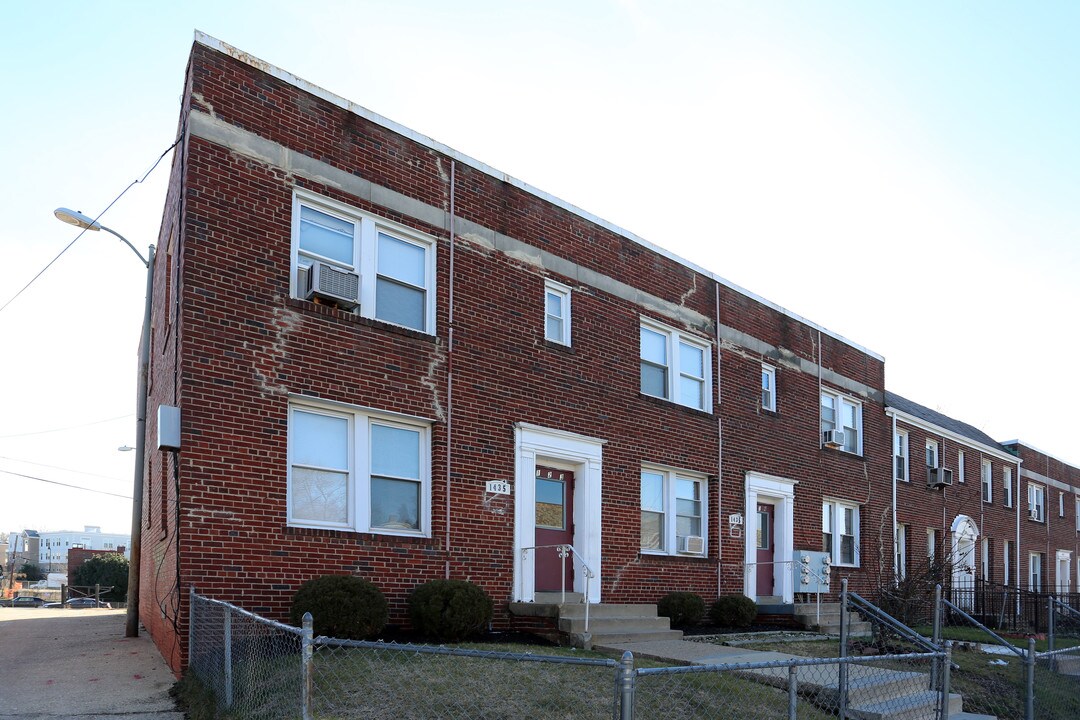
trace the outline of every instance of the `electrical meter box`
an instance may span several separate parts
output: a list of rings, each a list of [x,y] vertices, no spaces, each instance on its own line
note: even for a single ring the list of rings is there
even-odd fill
[[[826,593],[830,590],[831,557],[827,552],[804,550],[795,550],[795,577],[796,581],[794,592],[799,593]]]

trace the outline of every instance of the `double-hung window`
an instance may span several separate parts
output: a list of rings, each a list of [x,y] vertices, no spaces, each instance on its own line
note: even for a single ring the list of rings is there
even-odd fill
[[[430,428],[426,422],[363,410],[297,403],[290,407],[289,438],[288,521],[293,526],[342,529],[376,533],[430,536]]]
[[[1064,494],[1063,492],[1059,492],[1059,517],[1065,517],[1065,511]]]
[[[823,505],[822,520],[822,551],[830,554],[833,565],[844,566],[859,566],[859,505],[840,501],[824,501]]]
[[[698,339],[657,323],[642,319],[640,327],[640,389],[643,394],[666,399],[697,410],[711,411],[711,360],[708,344]]]
[[[1003,500],[1005,507],[1012,507],[1013,503],[1013,492],[1012,469],[1006,466],[1003,470],[1003,489],[1004,491]]]
[[[935,469],[939,467],[939,458],[938,445],[937,441],[931,440],[926,440],[926,464],[929,469]]]
[[[571,292],[569,287],[552,280],[545,280],[545,339],[552,342],[567,346],[571,346]]]
[[[776,412],[776,370],[771,366],[763,364],[761,368],[761,406],[763,410]]]
[[[1029,517],[1034,520],[1041,522],[1045,521],[1046,517],[1045,504],[1045,487],[1040,485],[1028,484],[1027,488]]]
[[[1043,553],[1029,553],[1029,590],[1036,592],[1041,592],[1042,588],[1043,560]]]
[[[857,454],[862,454],[861,410],[861,404],[845,396],[829,391],[821,391],[821,430],[824,439],[830,431],[840,431],[843,437],[841,449],[846,452]]]
[[[321,296],[338,300],[345,308],[355,304],[361,315],[434,335],[435,307],[435,244],[433,239],[409,228],[305,191],[298,190],[294,193],[291,292],[294,297],[305,298],[313,277],[314,265],[321,264],[336,272],[330,274],[331,280],[319,289]]]
[[[958,450],[957,457],[957,478],[959,483],[965,483],[965,455],[963,450]]]
[[[987,459],[983,459],[981,463],[982,502],[987,503],[992,503],[992,465],[991,461]]]
[[[909,481],[909,437],[907,432],[902,430],[897,430],[894,435],[894,476],[896,480],[903,481]]]
[[[678,471],[646,467],[641,470],[641,535],[640,544],[642,551],[649,553],[667,554],[706,555],[705,541],[707,524],[706,511],[706,483],[703,477]]]

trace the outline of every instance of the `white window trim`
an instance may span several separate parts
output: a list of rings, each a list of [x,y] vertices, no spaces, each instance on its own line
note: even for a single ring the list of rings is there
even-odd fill
[[[544,308],[544,336],[546,340],[569,347],[572,343],[571,322],[572,315],[571,306],[571,288],[559,282],[549,279],[545,279]],[[561,336],[557,338],[549,337],[547,331],[547,297],[549,293],[559,296],[562,301],[563,313],[561,317],[562,323],[562,331]]]
[[[354,224],[358,232],[354,235],[353,264],[348,269],[360,275],[360,304],[356,310],[360,315],[393,325],[397,323],[376,317],[377,257],[378,232],[382,232],[404,242],[423,247],[425,251],[425,307],[424,328],[420,329],[399,325],[397,326],[431,335],[436,335],[436,256],[437,240],[406,226],[357,209],[348,205],[296,187],[293,195],[290,274],[290,297],[301,298],[297,282],[299,259],[300,221],[301,206],[306,206]],[[329,259],[320,260],[340,267],[342,263]]]
[[[844,402],[854,406],[856,412],[855,421],[857,425],[857,448],[853,451],[849,451],[841,447],[839,451],[861,456],[863,452],[863,438],[862,403],[851,397],[829,389],[822,388],[819,398],[819,444],[826,428],[822,427],[824,420],[821,416],[821,396],[829,396],[835,400],[836,421],[832,429],[843,430],[842,415],[842,408]]]
[[[894,469],[893,467],[894,477],[896,474],[896,458],[902,458],[903,477],[896,477],[897,481],[910,482],[910,456],[909,433],[905,430],[897,429],[894,435],[893,441]]]
[[[643,464],[640,471],[660,474],[663,478],[664,507],[663,514],[664,534],[663,549],[639,548],[642,555],[696,557],[707,557],[709,548],[708,515],[708,487],[707,476],[700,474],[653,464]],[[677,509],[676,482],[677,478],[698,483],[700,488],[701,520],[701,530],[703,541],[703,549],[701,553],[678,552],[677,529]]]
[[[907,543],[908,525],[902,524],[897,524],[897,537],[896,537],[894,558],[896,574],[898,580],[902,580],[906,578],[907,564]]]
[[[965,454],[963,450],[958,450],[957,457],[958,483],[965,483]]]
[[[429,421],[359,407],[294,399],[289,404],[289,447],[287,489],[287,524],[291,527],[334,529],[374,534],[416,537],[431,537],[431,426]],[[292,499],[292,431],[294,410],[308,412],[347,419],[349,423],[349,449],[347,487],[348,519],[346,523],[332,523],[293,518]],[[420,528],[416,530],[370,527],[370,455],[369,448],[370,428],[373,423],[409,428],[420,432],[420,483],[418,518]]]
[[[1045,486],[1034,483],[1028,483],[1027,488],[1029,519],[1031,510],[1037,508],[1039,512],[1036,522],[1046,522],[1046,490]],[[1035,502],[1037,498],[1038,495],[1042,502]]]
[[[927,556],[928,560],[932,561],[935,559],[936,551],[936,544],[937,534],[935,528],[927,528]]]
[[[927,439],[925,443],[926,457],[926,464],[928,468],[933,468],[935,469],[941,467],[941,462],[940,447],[938,441],[931,439]],[[932,450],[933,458],[930,457]]]
[[[762,385],[761,389],[764,396],[765,389],[765,378],[768,377],[769,381],[769,403],[767,404],[763,396],[761,406],[763,410],[776,412],[777,404],[776,369],[772,366],[763,363],[761,367],[762,373]]]
[[[1004,506],[1010,508],[1013,506],[1013,489],[1012,468],[1006,466],[1003,470],[1003,496]]]
[[[832,526],[832,547],[830,551],[831,565],[835,567],[860,567],[860,546],[861,542],[860,519],[860,505],[847,500],[843,500],[824,497],[821,504],[831,506]],[[854,538],[853,547],[853,563],[845,563],[840,561],[841,553],[841,534],[837,531],[840,525],[839,520],[843,509],[853,509],[853,534]]]
[[[1080,532],[1080,497],[1075,497],[1075,520],[1076,528],[1077,532]],[[1078,582],[1080,582],[1080,572],[1078,572]]]
[[[684,333],[658,322],[641,316],[639,326],[665,336],[667,344],[667,379],[666,396],[658,396],[642,392],[649,397],[654,397],[686,407],[712,414],[713,406],[711,356],[711,343],[695,336]],[[680,342],[702,350],[703,356],[703,381],[702,398],[704,407],[683,404],[678,398],[679,379],[682,375],[679,368],[679,350]],[[639,339],[639,392],[640,390],[640,368],[641,356]]]
[[[984,536],[981,541],[980,554],[980,565],[981,579],[986,582],[990,581],[990,539]]]
[[[1064,492],[1059,490],[1059,517],[1065,517]]]
[[[992,466],[992,461],[983,458],[980,465],[981,495],[982,502],[986,504],[993,504]]]
[[[1045,583],[1045,569],[1042,554],[1035,552],[1029,552],[1029,590],[1036,592],[1041,592],[1041,588]],[[1040,582],[1035,583],[1035,573],[1033,572],[1036,560],[1038,561],[1039,571],[1038,577]]]

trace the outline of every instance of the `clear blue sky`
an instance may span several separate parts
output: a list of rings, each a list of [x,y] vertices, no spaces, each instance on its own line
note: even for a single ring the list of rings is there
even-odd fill
[[[62,204],[96,215],[173,142],[187,56],[195,27],[626,228],[885,356],[889,388],[979,427],[1001,440],[1019,438],[1080,464],[1073,427],[1080,391],[1071,367],[1080,350],[1074,329],[1080,271],[1080,93],[1080,5],[1075,3],[933,2],[460,2],[243,2],[15,4],[5,8],[0,155],[7,170],[0,244],[0,305],[6,302],[76,235],[50,213]],[[114,449],[134,442],[135,369],[145,276],[133,255],[110,235],[86,234],[51,269],[0,313],[0,470],[129,495],[133,458]],[[128,528],[128,501],[0,473],[0,529]],[[101,220],[142,248],[156,240],[169,158],[147,182],[132,189]]]

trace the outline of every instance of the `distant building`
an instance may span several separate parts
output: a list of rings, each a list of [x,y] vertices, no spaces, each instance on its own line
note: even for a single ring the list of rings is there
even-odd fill
[[[38,564],[43,572],[68,572],[68,552],[73,549],[81,549],[123,553],[127,556],[127,549],[130,545],[130,534],[102,533],[100,526],[84,526],[84,531],[63,531],[41,532],[39,537]]]
[[[71,548],[67,554],[67,563],[64,571],[69,583],[74,577],[75,570],[91,558],[97,555],[101,555],[115,553],[123,554],[125,557],[129,557],[126,544],[113,549],[108,550],[104,549],[98,550],[79,548]]]

